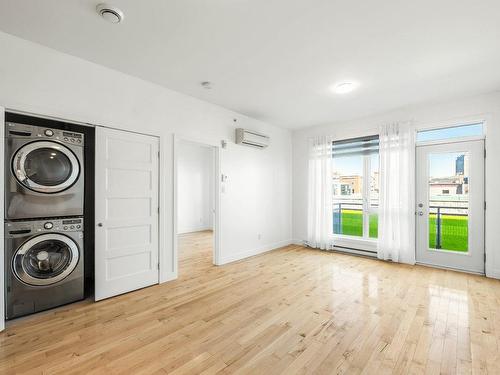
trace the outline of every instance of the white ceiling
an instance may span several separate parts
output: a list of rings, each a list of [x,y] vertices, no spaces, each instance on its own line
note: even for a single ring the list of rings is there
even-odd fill
[[[295,128],[356,118],[411,104],[491,91],[500,89],[500,0],[424,0],[412,1],[390,0],[369,1],[361,0],[110,0],[111,4],[120,7],[125,13],[125,21],[118,25],[107,23],[95,13],[96,1],[73,0],[0,0],[0,30],[144,79],[280,126]],[[328,89],[333,83],[353,79],[360,83],[359,90],[344,96],[335,95]],[[202,89],[200,81],[213,81],[213,90]]]

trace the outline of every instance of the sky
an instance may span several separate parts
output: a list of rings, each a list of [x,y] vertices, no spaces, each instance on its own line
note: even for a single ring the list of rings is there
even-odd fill
[[[462,152],[458,153],[454,153],[432,154],[429,155],[430,173],[430,178],[443,177],[449,177],[455,175],[455,162],[458,156],[465,154]]]
[[[478,123],[480,124],[475,124],[453,127],[436,129],[432,130],[422,131],[418,132],[417,137],[417,142],[429,141],[463,137],[482,135],[483,134],[483,123]]]
[[[431,154],[429,155],[430,165],[430,177],[449,177],[455,175],[455,162],[458,157],[464,153],[462,152],[452,152],[454,153]],[[334,158],[333,163],[335,172],[337,172],[341,175],[362,175],[363,171],[363,158],[360,154],[355,156]],[[374,154],[372,157],[372,171],[378,171],[378,154]]]
[[[356,155],[349,157],[342,157],[334,158],[333,163],[333,167],[334,171],[342,175],[363,175],[363,159],[362,155]],[[378,171],[378,154],[373,154],[371,157],[371,161],[372,171]]]

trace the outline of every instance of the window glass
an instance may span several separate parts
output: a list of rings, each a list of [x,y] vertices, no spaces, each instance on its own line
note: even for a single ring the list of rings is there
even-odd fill
[[[475,124],[471,124],[452,127],[443,128],[420,131],[417,134],[417,141],[420,142],[440,140],[453,138],[457,138],[475,136],[479,136],[483,135],[483,123],[476,123]]]
[[[333,188],[333,208],[334,216],[333,233],[361,237],[363,234],[363,156],[355,154],[336,157],[334,155]]]
[[[378,217],[379,195],[379,153],[375,153],[370,156],[370,180],[369,203],[369,238],[378,238]]]
[[[369,238],[377,238],[378,232],[378,217],[377,213],[378,207],[379,181],[378,177],[379,163],[378,156],[379,141],[378,136],[367,137],[333,142],[333,173],[332,177],[333,191],[333,233],[339,235]]]
[[[72,171],[72,165],[70,160],[63,152],[50,148],[38,148],[27,154],[24,166],[26,172],[26,176],[31,180],[36,183],[43,186],[56,186],[66,182],[71,175]]]
[[[465,152],[430,153],[428,162],[429,168],[428,194],[429,216],[429,249],[467,253],[468,249],[469,195],[469,154]]]

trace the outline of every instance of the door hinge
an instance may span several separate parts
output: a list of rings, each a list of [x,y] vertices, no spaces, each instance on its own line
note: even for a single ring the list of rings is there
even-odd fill
[[[486,158],[486,149],[484,149],[484,158]]]
[[[160,208],[158,205],[157,209],[157,213],[160,214]]]
[[[486,210],[486,201],[484,201],[484,210]]]
[[[160,270],[160,265],[161,264],[157,263],[157,270]]]

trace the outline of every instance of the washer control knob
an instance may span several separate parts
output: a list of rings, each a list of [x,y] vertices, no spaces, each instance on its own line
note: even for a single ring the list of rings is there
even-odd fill
[[[45,222],[44,224],[44,228],[47,229],[52,229],[53,227],[53,223],[51,222]]]
[[[66,226],[64,226],[63,229],[66,230],[69,228]]]
[[[49,137],[52,137],[54,134],[53,130],[49,129],[46,129],[44,132],[45,135]]]
[[[81,225],[77,225],[76,227],[77,229],[81,229]]]

